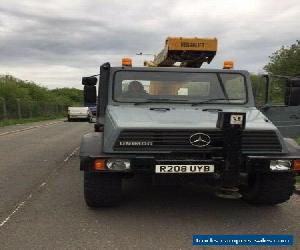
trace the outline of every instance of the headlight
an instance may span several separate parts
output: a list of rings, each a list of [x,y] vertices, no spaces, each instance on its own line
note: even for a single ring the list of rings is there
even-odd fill
[[[108,169],[113,170],[118,170],[120,171],[125,170],[129,170],[130,168],[130,161],[127,159],[111,159],[107,160],[106,164]]]
[[[274,171],[279,171],[290,170],[291,168],[291,161],[287,160],[271,160],[270,165],[270,169]]]

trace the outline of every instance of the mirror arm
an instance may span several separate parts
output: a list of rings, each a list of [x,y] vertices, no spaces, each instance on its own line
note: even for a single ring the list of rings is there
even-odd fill
[[[271,106],[270,101],[270,78],[268,74],[263,75],[264,78],[266,78],[266,87],[265,100],[265,104],[264,106],[269,108]]]

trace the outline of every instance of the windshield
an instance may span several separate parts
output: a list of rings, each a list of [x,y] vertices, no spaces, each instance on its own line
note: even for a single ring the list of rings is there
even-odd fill
[[[246,103],[247,99],[245,79],[243,75],[236,73],[210,73],[162,72],[120,71],[116,73],[114,81],[114,100],[120,102],[140,103],[147,102],[160,102],[199,103],[224,103],[241,104]]]

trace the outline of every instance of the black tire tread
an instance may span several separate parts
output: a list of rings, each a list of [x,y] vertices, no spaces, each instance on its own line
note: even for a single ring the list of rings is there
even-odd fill
[[[86,204],[90,207],[94,208],[103,207],[114,206],[119,204],[121,200],[121,180],[120,176],[114,175],[108,175],[89,172],[84,171],[84,196]]]
[[[243,199],[250,203],[256,204],[269,205],[274,205],[279,204],[285,202],[289,200],[294,191],[296,182],[294,173],[290,172],[283,173],[262,173],[255,176],[255,182],[253,186],[241,189],[242,196],[243,194]]]

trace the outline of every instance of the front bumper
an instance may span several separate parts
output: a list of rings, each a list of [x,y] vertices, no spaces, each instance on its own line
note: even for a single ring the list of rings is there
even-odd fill
[[[88,115],[84,115],[80,114],[81,115],[69,115],[68,114],[69,118],[74,119],[87,119],[88,117]]]
[[[212,157],[208,159],[199,158],[195,156],[184,156],[166,155],[168,156],[160,155],[144,155],[122,154],[118,155],[112,154],[105,154],[107,155],[95,156],[85,156],[81,158],[80,170],[89,171],[93,171],[93,164],[96,159],[126,159],[130,160],[130,164],[131,166],[130,170],[122,171],[111,170],[107,169],[105,170],[101,170],[101,172],[108,172],[131,173],[133,174],[138,173],[144,173],[155,174],[155,165],[162,165],[167,164],[174,165],[178,164],[179,165],[207,164],[213,164],[215,169],[214,174],[221,174],[226,170],[224,170],[226,163],[224,157]],[[242,166],[239,170],[239,172],[244,173],[267,172],[271,172],[270,165],[270,160],[294,160],[299,159],[299,156],[283,155],[254,156],[244,155],[242,159]]]

